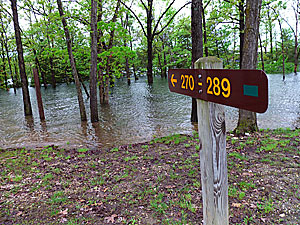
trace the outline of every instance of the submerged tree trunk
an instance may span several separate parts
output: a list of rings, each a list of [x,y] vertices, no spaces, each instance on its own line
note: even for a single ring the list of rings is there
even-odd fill
[[[283,72],[282,70],[283,74],[283,80],[285,80],[285,57],[284,53],[285,55],[284,48],[284,39],[282,25],[280,19],[278,18],[279,27],[280,27],[281,38],[281,42],[282,58],[282,66]]]
[[[136,69],[134,61],[132,65],[133,67],[133,72],[135,80],[136,81],[139,79],[136,73]],[[133,42],[131,38],[130,41],[130,49],[133,50]],[[128,31],[130,36],[131,36],[131,33],[130,28]]]
[[[242,69],[256,69],[257,65],[258,44],[259,28],[259,22],[262,0],[247,0],[246,11],[246,21],[244,42],[243,51]],[[256,113],[245,110],[239,109],[239,118],[237,128],[234,130],[238,133],[241,133],[257,131],[258,127],[257,126],[257,122]]]
[[[295,32],[293,33],[295,33],[294,37],[295,35],[295,39],[294,56],[294,73],[297,74],[298,60],[299,53],[298,52],[298,19],[299,7],[300,9],[299,4],[300,4],[298,0],[297,3],[295,4],[297,4],[296,8],[294,8],[296,24],[295,25]]]
[[[167,61],[166,57],[165,42],[165,38],[163,35],[162,43],[163,61],[162,59],[163,70],[162,72],[163,78],[167,78]]]
[[[268,22],[269,30],[269,34],[270,42],[269,40],[270,46],[270,51],[271,55],[270,59],[273,60],[273,33],[272,24],[270,16],[270,14],[269,10],[267,10]]]
[[[14,91],[15,95],[16,94],[16,90],[15,79],[14,79],[12,70],[10,58],[9,54],[8,43],[7,45],[8,40],[5,28],[4,27],[3,21],[2,19],[2,15],[0,14],[1,25],[2,29],[1,34],[2,39],[5,49],[6,55],[8,62],[10,74],[12,80]],[[4,49],[3,46],[2,48]]]
[[[91,3],[91,57],[90,78],[90,103],[91,121],[92,123],[100,121],[99,120],[98,114],[97,95],[97,2],[96,0],[92,0]]]
[[[35,49],[33,49],[34,54],[35,58],[36,67],[38,70],[39,72],[40,70],[43,86],[44,84],[45,89],[47,89],[47,85],[45,77],[45,73],[42,69],[40,63]]]
[[[84,80],[82,78],[80,73],[78,73],[78,77],[81,84],[84,90],[87,97],[88,98],[90,98],[90,95],[86,86],[84,83]],[[76,65],[76,60],[75,63]]]
[[[1,53],[2,57],[3,65],[2,64],[3,68],[4,78],[4,83],[7,90],[8,88],[8,82],[7,78],[6,65],[5,67],[6,63],[5,59],[4,46],[4,40],[2,40],[1,42],[2,50],[1,48],[2,52],[2,55]]]
[[[161,61],[162,61],[161,56],[159,51],[157,54],[158,63],[160,71],[161,78],[163,78],[163,69]]]
[[[15,34],[17,49],[18,54],[19,68],[22,86],[22,90],[24,107],[24,112],[25,116],[32,116],[32,111],[28,86],[28,82],[25,69],[25,66],[23,54],[23,48],[21,38],[17,8],[17,4],[16,0],[11,0],[12,11],[13,13],[13,18]]]
[[[18,62],[16,61],[18,61],[16,56],[15,55],[13,64],[14,66],[14,73],[16,85],[16,87],[19,87],[20,83],[19,77],[18,74],[19,76],[18,69],[18,65],[17,67]]]
[[[202,22],[202,0],[192,0],[191,11],[191,15],[192,15],[191,19],[192,35],[192,66],[194,69],[194,64],[196,60],[202,57],[203,57],[203,43]],[[192,98],[192,107],[191,118],[191,122],[196,122],[198,121],[197,114],[197,106],[196,99]]]
[[[62,4],[61,0],[57,0],[57,3],[59,12],[62,22],[65,34],[66,41],[69,57],[70,62],[72,70],[72,74],[73,74],[77,91],[78,100],[79,104],[80,111],[81,121],[87,121],[86,113],[82,95],[81,87],[77,71],[73,54],[72,49],[71,41],[69,31],[67,25],[67,23],[65,19],[63,11]]]
[[[146,34],[147,40],[147,76],[148,84],[153,84],[153,35],[152,31],[153,13],[153,0],[148,0],[148,10],[146,10],[147,12],[147,30],[146,28],[147,36]]]
[[[259,39],[261,52],[261,56],[262,70],[264,70],[264,60],[263,53],[264,55],[263,48],[261,38],[259,33]]]
[[[147,76],[148,84],[153,84],[153,50],[152,37],[147,37],[147,61],[148,59],[147,64]]]
[[[129,61],[127,56],[126,58],[125,61],[126,59],[125,64],[125,68],[127,80],[127,84],[130,85],[131,83],[130,73],[129,66]]]
[[[109,102],[109,87],[111,79],[112,76],[110,75],[111,67],[111,63],[110,58],[113,56],[108,56],[105,63],[105,68],[100,68],[100,76],[99,74],[100,82],[100,102],[104,104],[108,104]],[[114,36],[115,34],[115,29],[112,29],[109,35],[109,41],[107,47],[104,41],[102,43],[100,39],[98,39],[98,51],[102,52],[102,49],[109,50],[113,47]],[[121,2],[118,0],[117,3],[115,10],[114,15],[110,22],[115,23],[116,21],[120,6]],[[101,21],[102,11],[102,3],[101,5],[101,10],[99,14],[98,15],[98,20],[100,16],[100,20],[97,21]],[[99,31],[100,35],[98,36],[102,36],[102,33],[100,29]],[[103,71],[105,71],[105,75],[104,77]]]
[[[52,86],[55,90],[56,86],[55,71],[54,72],[53,58],[51,55],[49,59],[50,64],[51,76],[51,80]]]

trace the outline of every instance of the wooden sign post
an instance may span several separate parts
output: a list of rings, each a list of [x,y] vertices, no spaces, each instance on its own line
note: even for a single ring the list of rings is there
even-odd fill
[[[198,99],[197,100],[198,128],[200,143],[200,163],[202,188],[203,208],[203,220],[205,225],[224,225],[229,224],[228,213],[228,187],[227,168],[226,145],[226,136],[225,117],[224,106],[219,104]],[[211,57],[209,58],[201,58],[195,62],[195,67],[199,69],[223,69],[223,64],[221,60],[215,57]]]
[[[228,212],[228,181],[227,168],[226,145],[226,133],[224,105],[235,107],[261,113],[266,112],[268,105],[268,82],[266,74],[262,71],[258,70],[224,70],[222,60],[215,57],[199,58],[195,63],[195,69],[170,69],[168,76],[169,87],[170,91],[190,96],[197,99],[198,129],[200,141],[200,161],[203,203],[203,217],[204,225],[229,225]]]

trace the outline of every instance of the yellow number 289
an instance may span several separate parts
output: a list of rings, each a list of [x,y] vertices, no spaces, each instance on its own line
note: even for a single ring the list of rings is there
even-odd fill
[[[207,94],[218,96],[222,93],[223,97],[227,98],[230,97],[231,91],[231,87],[230,82],[227,78],[223,78],[220,83],[220,79],[217,77],[212,78],[208,76],[206,80],[207,85],[208,83]]]

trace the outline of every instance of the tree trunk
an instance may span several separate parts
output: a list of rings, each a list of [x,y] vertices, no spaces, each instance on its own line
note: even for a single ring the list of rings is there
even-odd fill
[[[110,66],[108,65],[106,73],[107,73],[107,76],[105,77],[104,92],[104,96],[103,103],[105,104],[109,104],[109,74]]]
[[[160,53],[158,51],[157,55],[159,68],[160,70],[161,78],[163,78],[163,67],[161,61],[162,61]]]
[[[202,0],[192,0],[191,11],[191,16],[192,40],[192,66],[194,69],[194,64],[196,60],[202,57],[203,57],[203,44],[202,23]],[[191,118],[191,122],[196,122],[198,121],[197,114],[197,106],[196,99],[192,98],[192,107]]]
[[[162,42],[162,63],[161,61],[162,65],[162,72],[161,77],[163,78],[167,78],[167,61],[166,56],[165,45],[165,41],[166,39],[164,34],[161,40]]]
[[[167,62],[165,49],[164,48],[163,57],[163,77],[166,78],[167,78]]]
[[[53,66],[54,68],[53,63],[53,58],[51,55],[49,60],[50,64],[51,76],[51,80],[52,86],[55,90],[56,86],[55,72]]]
[[[240,68],[242,68],[243,53],[244,39],[245,22],[245,17],[244,4],[244,0],[240,0],[239,3],[238,7],[239,9],[239,23],[240,39]]]
[[[20,82],[18,74],[18,69],[17,64],[18,62],[16,61],[18,61],[16,57],[15,57],[13,65],[14,65],[14,69],[15,81],[16,87],[20,87]]]
[[[242,69],[256,69],[257,65],[258,44],[259,28],[259,22],[262,0],[247,0],[246,7],[246,16],[245,37],[244,41],[243,52]],[[258,127],[257,126],[257,122],[256,113],[245,110],[239,109],[239,118],[237,127],[235,130],[236,133],[241,133],[257,131]]]
[[[103,80],[103,70],[102,66],[100,66],[98,72],[99,90],[99,96],[100,104],[103,104],[104,101],[103,100],[104,87]],[[97,41],[97,53],[99,56],[102,52],[102,46],[101,39],[103,35],[101,29],[98,30]],[[98,22],[102,21],[102,0],[98,0],[97,20]],[[97,57],[98,61],[98,63],[102,62],[102,59],[99,57]]]
[[[40,82],[38,74],[38,71],[36,67],[34,68],[33,69],[33,73],[35,86],[37,102],[39,111],[39,114],[41,122],[46,120],[45,119],[45,118],[43,105],[41,93],[40,86]]]
[[[135,79],[135,81],[139,80],[139,77],[137,76],[135,64],[133,62],[133,71]]]
[[[259,33],[259,38],[261,53],[261,58],[262,66],[262,70],[264,70],[264,60],[263,53],[264,55],[263,48],[261,38]]]
[[[86,89],[86,85],[85,85],[83,80],[80,74],[81,73],[78,73],[78,77],[81,84],[86,94],[87,98],[90,98],[90,95],[87,88]],[[76,65],[76,60],[75,63]]]
[[[272,24],[270,16],[270,14],[269,10],[267,10],[268,20],[269,31],[270,41],[270,51],[271,55],[270,59],[273,60],[273,37]]]
[[[125,69],[127,80],[127,84],[130,85],[131,83],[130,75],[129,60],[127,56],[125,58]],[[122,22],[124,29],[126,29],[128,31],[129,35],[131,35],[130,32],[129,24],[128,23],[129,18],[129,14],[128,11],[126,14],[126,18],[124,23]],[[124,46],[126,49],[127,45],[127,41],[128,40],[124,39]],[[122,18],[121,19],[122,21]]]
[[[50,67],[51,75],[51,80],[52,88],[56,89],[56,81],[54,67],[53,62],[53,58],[50,54],[50,57],[48,52],[48,54]],[[47,23],[45,19],[43,16],[44,20],[44,21],[46,25],[46,34],[48,45],[48,46],[51,50],[53,47],[53,40],[51,45],[51,41],[49,35],[49,31],[50,19],[48,16],[48,21]],[[46,14],[45,9],[44,10],[44,14]]]
[[[47,85],[45,77],[45,73],[42,69],[35,49],[33,49],[33,50],[35,57],[36,66],[40,72],[41,74],[42,82],[44,85],[45,89],[47,89]]]
[[[5,28],[4,29],[3,19],[2,21],[2,16],[0,13],[0,17],[2,30],[1,34],[3,41],[5,49],[6,55],[8,62],[10,74],[12,80],[14,91],[15,95],[16,93],[16,87],[15,80],[13,74],[10,58],[9,54],[8,43],[7,45],[8,41],[8,40]]]
[[[147,76],[148,84],[153,84],[153,46],[152,37],[147,37],[147,58],[148,56],[147,61],[148,59],[147,64]]]
[[[127,84],[130,85],[131,83],[130,73],[129,68],[129,62],[128,57],[126,57],[125,68],[127,80]]]
[[[297,1],[297,7],[295,13],[295,18],[296,22],[295,27],[295,41],[294,58],[294,73],[297,74],[298,60],[298,21],[299,5],[299,1]]]
[[[92,123],[100,121],[99,120],[98,116],[97,95],[97,2],[96,0],[92,0],[91,3],[91,58],[90,79],[90,103],[91,121]]]
[[[57,3],[59,12],[62,22],[65,34],[66,41],[69,57],[70,62],[72,70],[72,74],[73,74],[77,91],[78,100],[79,104],[81,119],[81,121],[87,121],[86,113],[82,95],[81,87],[77,71],[73,54],[72,49],[71,41],[69,31],[67,25],[67,23],[65,19],[63,11],[62,4],[61,0],[57,0]]]
[[[108,56],[106,62],[106,67],[101,69],[100,67],[100,102],[104,104],[108,104],[109,100],[109,91],[110,77],[111,79],[110,72],[110,57],[112,56]],[[112,49],[115,32],[115,29],[112,29],[109,35],[110,35],[109,40],[108,46],[103,42],[102,44],[99,38],[100,43],[99,41],[98,43],[99,51],[101,51],[103,47],[106,50]],[[119,0],[117,2],[113,18],[111,20],[112,23],[115,23],[117,18],[118,13],[120,6],[121,1]],[[100,20],[97,21],[101,21],[102,7],[102,1],[101,3],[101,11],[98,15],[98,19],[100,16]],[[106,73],[105,76],[104,78],[103,71],[104,69]],[[101,30],[99,30],[100,36],[102,36],[102,34]]]
[[[203,27],[204,43],[205,57],[208,57],[208,50],[207,41],[207,37],[206,22],[205,15],[205,11],[204,7],[202,7],[202,11]]]
[[[11,0],[11,5],[13,14],[13,18],[15,34],[17,48],[19,65],[20,74],[22,86],[22,90],[24,107],[24,112],[25,116],[32,116],[32,111],[28,86],[28,82],[25,69],[25,66],[23,54],[23,48],[21,38],[19,23],[18,19],[17,4],[16,0]]]
[[[8,88],[8,83],[6,69],[6,65],[5,67],[6,63],[5,59],[4,46],[4,40],[1,41],[2,51],[2,56],[3,66],[2,64],[3,68],[4,78],[4,83],[7,90]]]
[[[147,76],[148,84],[153,84],[153,45],[153,40],[152,25],[153,17],[152,13],[153,7],[152,8],[153,2],[153,0],[148,0],[147,20],[147,55],[148,59],[147,66]]]
[[[135,81],[137,81],[139,79],[136,73],[136,69],[134,61],[133,63],[132,67],[133,65],[133,70]],[[130,41],[130,49],[133,50],[133,42],[131,38]],[[129,30],[129,34],[131,37],[131,33],[129,28],[128,32]]]
[[[285,80],[285,57],[284,53],[285,55],[284,48],[284,41],[283,32],[282,25],[280,19],[281,18],[278,18],[279,28],[280,26],[281,40],[281,46],[282,52],[281,50],[282,56],[282,64],[283,72],[282,70],[283,74],[283,80]]]

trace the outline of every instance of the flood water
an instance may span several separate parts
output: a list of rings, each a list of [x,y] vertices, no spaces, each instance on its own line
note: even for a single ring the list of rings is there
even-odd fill
[[[21,88],[17,90],[16,96],[11,88],[9,91],[0,90],[0,148],[41,146],[52,144],[74,147],[86,146],[90,148],[107,147],[150,140],[154,136],[163,136],[175,133],[190,133],[197,129],[195,124],[190,123],[191,97],[169,92],[168,85],[166,79],[155,78],[153,86],[147,86],[146,79],[142,78],[128,86],[125,79],[117,81],[115,87],[111,89],[110,104],[105,106],[99,106],[100,122],[93,126],[90,122],[84,123],[80,121],[75,85],[60,84],[55,90],[50,87],[46,89],[42,88],[42,92],[46,121],[43,125],[39,120],[34,88],[30,88],[30,93],[33,112],[33,119],[24,117]],[[299,75],[286,75],[286,81],[282,82],[282,75],[268,75],[269,81],[269,107],[266,113],[257,115],[259,128],[300,127],[300,94]],[[238,110],[230,107],[226,107],[226,126],[228,131],[235,128],[238,116]],[[85,97],[86,108],[89,118],[89,100]]]

